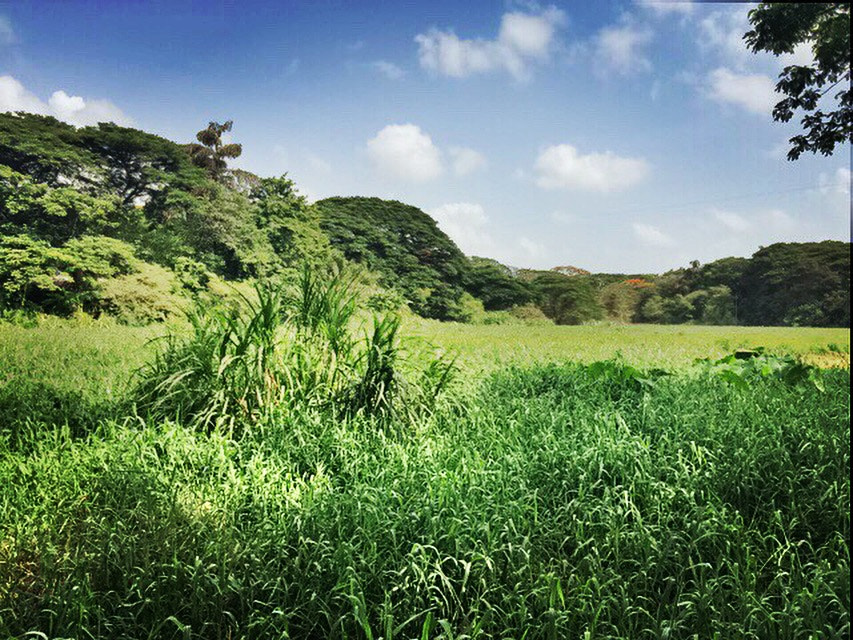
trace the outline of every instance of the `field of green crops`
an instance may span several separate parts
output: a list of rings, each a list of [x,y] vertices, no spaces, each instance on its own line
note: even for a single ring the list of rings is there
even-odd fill
[[[51,320],[30,328],[0,324],[0,637],[93,638],[731,638],[842,638],[850,636],[850,451],[849,330],[606,326],[574,327],[475,326],[391,320],[352,331],[347,301],[328,290],[322,304],[270,298],[239,318],[203,317],[168,341],[148,344],[163,328],[131,328],[105,323]],[[749,360],[723,359],[738,348],[766,348]]]

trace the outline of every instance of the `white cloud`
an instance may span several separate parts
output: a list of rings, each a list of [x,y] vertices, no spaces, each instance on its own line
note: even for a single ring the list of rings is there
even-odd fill
[[[328,174],[332,173],[332,167],[330,163],[319,156],[312,153],[307,156],[307,162],[310,167],[319,173]]]
[[[486,166],[486,159],[481,153],[473,149],[462,147],[450,147],[449,152],[452,159],[453,170],[456,175],[461,177],[482,169]]]
[[[851,188],[851,170],[842,167],[836,170],[835,174],[831,177],[825,173],[821,173],[819,177],[820,190],[823,195],[836,194],[849,197]]]
[[[635,234],[641,243],[649,247],[662,248],[672,247],[676,244],[674,239],[654,226],[640,223],[633,223],[632,226]]]
[[[16,36],[10,20],[8,17],[0,16],[0,45],[9,45],[16,42]]]
[[[458,37],[453,31],[444,31],[434,28],[415,37],[419,50],[419,60],[422,67],[430,71],[453,77],[464,77],[478,73],[505,71],[518,80],[528,78],[530,63],[546,59],[553,45],[556,30],[565,23],[565,14],[554,6],[536,13],[509,12],[503,15],[498,36],[494,39],[466,39]]]
[[[596,60],[603,62],[605,66],[625,75],[630,73],[651,71],[652,65],[642,49],[652,40],[652,33],[649,29],[630,24],[620,26],[604,27],[597,35],[595,39]]]
[[[763,215],[764,221],[764,228],[779,233],[791,233],[796,227],[796,221],[789,214],[782,210],[778,209],[774,209],[767,212]]]
[[[699,22],[699,44],[706,49],[715,51],[722,56],[727,63],[741,69],[748,64],[756,60],[756,56],[747,47],[743,37],[750,28],[748,17],[749,7],[741,6],[714,11],[709,14]]]
[[[36,96],[30,92],[17,80],[11,76],[7,75],[5,76],[0,76],[0,112],[15,111],[23,111],[45,115],[49,112],[49,107]]]
[[[489,218],[480,204],[460,202],[444,204],[428,212],[436,220],[439,226],[460,248],[467,255],[489,256],[494,252],[494,243],[488,232]]]
[[[689,0],[635,0],[638,5],[658,15],[668,15],[673,14],[688,15],[692,14],[695,7],[693,2]]]
[[[736,73],[724,67],[713,70],[708,76],[709,88],[709,96],[718,102],[733,104],[754,113],[766,116],[770,114],[779,97],[775,92],[775,82],[769,77],[762,74],[742,74]]]
[[[384,60],[379,60],[372,63],[372,66],[380,73],[390,80],[401,80],[405,75],[405,71],[395,64]]]
[[[735,213],[717,209],[712,209],[711,212],[714,217],[718,222],[731,231],[738,233],[744,232],[751,228],[751,223],[743,217]]]
[[[76,126],[94,125],[100,122],[112,122],[129,127],[134,121],[110,101],[98,99],[85,99],[80,96],[69,95],[63,90],[54,91],[46,103],[29,91],[16,79],[11,76],[0,76],[0,112],[11,111],[24,111],[44,115],[50,115]]]
[[[522,236],[519,240],[520,247],[527,253],[530,258],[537,258],[542,256],[546,251],[544,245],[536,242],[527,237]]]
[[[413,124],[403,124],[399,125],[389,125],[380,130],[375,137],[368,141],[367,146],[368,154],[378,169],[384,174],[414,182],[424,182],[438,177],[443,171],[440,151],[433,143],[430,137],[417,126]]]
[[[505,45],[513,49],[522,55],[542,59],[547,57],[556,27],[565,24],[565,16],[563,12],[553,6],[537,15],[526,14],[518,12],[503,14],[498,40]]]
[[[127,116],[114,104],[106,100],[92,99],[86,100],[80,96],[67,95],[62,89],[53,93],[47,102],[53,115],[58,118],[76,126],[83,126],[96,124],[100,122],[113,122],[120,125],[128,126],[132,124],[132,120]]]
[[[584,155],[579,154],[576,148],[566,143],[549,147],[542,151],[536,160],[534,168],[537,174],[536,184],[547,189],[562,188],[573,189],[584,189],[604,192],[620,190],[637,184],[646,178],[650,169],[648,163],[642,158],[621,157],[609,152]]]

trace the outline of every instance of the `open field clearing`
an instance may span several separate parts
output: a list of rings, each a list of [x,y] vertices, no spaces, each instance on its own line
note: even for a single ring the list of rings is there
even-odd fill
[[[684,367],[698,358],[719,358],[737,349],[763,347],[775,353],[797,354],[828,366],[849,366],[850,329],[846,328],[730,327],[671,325],[604,325],[572,326],[474,325],[413,320],[408,332],[438,346],[459,353],[461,362],[488,368],[507,363],[576,361],[589,362],[613,358],[619,353],[627,362],[637,365],[665,367]]]

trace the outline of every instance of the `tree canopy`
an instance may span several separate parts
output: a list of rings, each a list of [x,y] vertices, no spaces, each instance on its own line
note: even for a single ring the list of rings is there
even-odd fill
[[[853,95],[850,84],[850,3],[791,3],[763,2],[750,12],[748,17],[753,28],[743,36],[752,52],[768,51],[776,55],[792,53],[798,45],[805,44],[811,47],[815,61],[809,65],[788,65],[780,74],[775,91],[786,96],[774,106],[773,115],[775,121],[789,122],[798,110],[804,113],[801,121],[803,132],[791,138],[788,160],[796,160],[805,151],[830,155],[839,144],[853,141]],[[824,111],[827,96],[835,101],[832,111]]]

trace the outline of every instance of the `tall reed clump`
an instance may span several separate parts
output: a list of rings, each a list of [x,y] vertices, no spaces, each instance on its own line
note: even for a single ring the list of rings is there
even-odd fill
[[[399,317],[392,315],[372,318],[371,328],[364,332],[356,317],[357,295],[352,282],[342,272],[324,279],[304,267],[291,290],[271,284],[256,285],[253,297],[241,296],[231,308],[198,306],[186,315],[191,327],[189,334],[171,333],[162,339],[163,345],[149,364],[140,369],[134,398],[139,414],[159,419],[175,419],[203,430],[223,429],[227,431],[255,422],[274,411],[279,412],[309,407],[343,416],[388,416],[401,411],[413,416],[429,406],[449,382],[454,364],[441,358],[432,359],[418,369],[414,360],[406,357],[398,342]],[[406,372],[412,380],[405,382]]]

